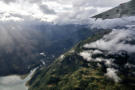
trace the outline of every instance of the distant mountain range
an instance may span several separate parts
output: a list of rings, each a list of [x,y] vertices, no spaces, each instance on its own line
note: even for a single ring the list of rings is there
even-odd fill
[[[25,74],[29,72],[32,68],[36,68],[35,67],[44,65],[47,66],[56,58],[63,53],[69,50],[70,48],[81,40],[83,40],[92,35],[94,32],[89,29],[87,25],[72,25],[74,24],[68,25],[57,25],[45,24],[30,26],[34,29],[27,30],[28,28],[24,26],[24,27],[16,28],[20,26],[18,24],[16,24],[13,30],[9,27],[11,26],[5,26],[6,28],[2,33],[1,31],[0,41],[0,64],[1,62],[0,69],[0,76],[14,74]],[[4,29],[2,27],[1,25],[1,30]],[[7,40],[2,40],[5,39]]]

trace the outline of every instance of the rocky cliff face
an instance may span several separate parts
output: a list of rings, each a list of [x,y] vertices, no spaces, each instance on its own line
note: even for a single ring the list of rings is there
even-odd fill
[[[94,18],[98,18],[107,19],[118,18],[126,16],[134,16],[135,14],[135,1],[133,0],[132,1],[125,3],[123,3],[118,6],[114,8],[109,10],[109,11],[104,12],[95,16],[94,17]]]

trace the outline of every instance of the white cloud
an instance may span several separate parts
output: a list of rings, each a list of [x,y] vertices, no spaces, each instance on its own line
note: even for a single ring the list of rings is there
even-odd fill
[[[65,57],[65,55],[62,55],[59,57],[62,61]]]
[[[95,20],[97,19],[91,18],[89,20],[89,24],[90,28],[91,28],[94,29],[92,28],[102,29],[100,28],[105,29],[112,29],[118,27],[126,27],[128,25],[133,25],[135,22],[135,16],[130,16],[128,17],[117,18],[111,19],[104,19],[106,20],[99,19]]]
[[[81,51],[79,55],[83,57],[83,59],[84,59],[89,62],[104,62],[104,63],[107,67],[111,67],[113,64],[113,59],[107,59],[100,57],[93,58],[92,56],[94,55],[103,54],[105,54],[98,50],[86,50],[82,52]]]
[[[104,53],[98,50],[96,50],[92,52],[94,53],[92,54],[101,54]]]
[[[120,79],[117,74],[118,71],[112,68],[107,68],[107,73],[105,75],[110,78],[114,80],[115,82],[119,82],[120,80]]]
[[[109,34],[104,36],[102,39],[98,40],[95,42],[88,44],[84,45],[84,47],[89,48],[97,48],[103,50],[108,50],[110,52],[117,52],[123,50],[128,52],[131,53],[135,52],[135,45],[130,44],[131,41],[132,43],[134,39],[135,41],[135,35],[134,30],[125,30],[121,29],[123,30],[114,30]]]
[[[6,3],[15,2],[17,0],[0,0]]]
[[[91,51],[84,51],[79,54],[81,56],[86,60],[88,61],[92,61],[92,52],[94,51],[89,50]]]
[[[27,18],[23,18],[27,16],[31,17],[45,21],[51,21],[59,23],[69,23],[74,22],[72,23],[81,22],[85,22],[89,21],[87,19],[92,16],[98,13],[100,13],[111,8],[116,6],[120,4],[121,3],[129,1],[130,0],[110,0],[112,1],[104,0],[96,0],[98,1],[92,0],[1,0],[0,3],[1,7],[0,9],[0,13],[9,14],[9,17],[13,17],[12,14],[17,14],[23,16],[20,18],[25,20]],[[5,17],[2,15],[0,15],[1,18]],[[5,19],[5,21],[7,17],[6,16],[3,20]],[[14,18],[16,18],[15,16]]]
[[[1,18],[0,19],[4,20],[4,19],[6,20],[10,17],[18,18],[17,17],[11,15],[16,14],[21,16],[21,20],[22,19],[26,20],[26,17],[30,17],[34,19],[38,19],[48,21],[52,21],[52,20],[54,17],[54,15],[47,15],[50,14],[51,10],[50,11],[47,7],[45,8],[42,7],[44,6],[39,6],[39,4],[35,3],[33,3],[33,4],[26,1],[22,2],[18,2],[10,3],[6,4],[6,3],[0,1],[1,8],[0,9],[0,13],[2,13],[0,16]],[[8,17],[5,17],[5,14],[8,14]],[[44,13],[43,10],[43,8],[44,9]],[[46,10],[46,15],[45,13]]]

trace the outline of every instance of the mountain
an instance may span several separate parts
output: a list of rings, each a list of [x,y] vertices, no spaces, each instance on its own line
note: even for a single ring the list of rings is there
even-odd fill
[[[29,72],[32,69],[38,66],[41,66],[45,64],[47,66],[56,58],[63,53],[70,49],[70,48],[81,40],[83,40],[90,36],[94,32],[90,30],[87,25],[72,25],[74,24],[68,25],[51,25],[49,24],[31,25],[30,28],[27,26],[22,26],[19,24],[15,24],[13,28],[9,26],[8,27],[3,25],[0,29],[1,29],[0,38],[0,64],[1,62],[0,69],[0,76],[8,75],[13,74],[25,74]]]
[[[80,43],[69,51],[63,55],[62,55],[57,59],[47,68],[41,68],[37,70],[37,71],[32,78],[28,83],[30,85],[30,89],[28,90],[42,90],[46,89],[50,90],[54,89],[57,90],[61,89],[65,90],[78,89],[80,88],[81,84],[86,84],[88,85],[89,80],[85,80],[88,78],[90,78],[91,69],[93,69],[93,74],[94,77],[90,80],[96,80],[94,75],[95,75],[94,71],[96,71],[96,69],[94,70],[95,67],[89,67],[87,61],[83,60],[83,58],[77,54],[82,50],[82,45],[87,42],[91,41],[95,41],[96,39],[101,38],[104,34],[109,32],[104,32],[104,33],[96,35],[95,35],[87,40]],[[80,82],[83,77],[85,79],[81,82]],[[84,86],[82,85],[82,87],[86,87]],[[94,63],[93,64],[94,66]]]
[[[84,46],[90,43],[90,44],[104,37],[106,41],[108,39],[105,36],[112,33],[111,30],[102,30],[102,31],[83,41],[78,44],[73,48],[66,53],[62,55],[57,59],[47,68],[39,68],[32,78],[28,83],[30,85],[30,89],[28,90],[46,90],[44,89],[51,90],[91,90],[89,89],[96,90],[102,90],[100,89],[107,90],[134,90],[135,88],[135,80],[134,76],[135,76],[133,73],[135,69],[134,64],[135,66],[134,58],[135,60],[134,53],[129,53],[125,51],[120,51],[112,53],[109,51],[93,47],[89,48]],[[131,63],[132,64],[134,65],[132,67]]]
[[[95,34],[83,41],[82,41],[76,45],[70,50],[67,52],[63,54],[58,58],[50,65],[47,67],[42,67],[37,70],[31,79],[27,84],[29,85],[29,90],[82,90],[134,90],[135,88],[135,55],[135,37],[135,27],[131,25],[127,28],[121,28],[123,27],[113,30],[106,30],[102,29],[100,30]],[[110,10],[95,16],[93,17],[95,18],[99,18],[108,19],[117,18],[125,16],[134,16],[134,1],[132,0],[132,1],[122,4],[119,6]]]
[[[32,25],[27,22],[28,25],[23,25],[20,23],[16,23],[12,22],[12,24],[9,24],[9,22],[6,22],[6,24],[1,22],[0,27],[0,64],[1,62],[0,69],[0,76],[14,74],[25,74],[29,72],[32,69],[38,66],[44,66],[42,65],[49,66],[58,56],[67,51],[81,40],[84,40],[97,31],[91,30],[90,30],[88,26],[89,25],[76,25],[72,24],[66,25],[58,25],[42,24],[36,25]],[[122,4],[119,6],[106,12],[102,13],[93,17],[97,18],[101,18],[105,19],[110,18],[116,18],[124,16],[131,16],[135,14],[134,10],[135,8],[135,1],[133,0],[132,1]]]
[[[121,4],[118,6],[114,8],[102,13],[92,17],[96,18],[109,19],[118,18],[126,16],[134,16],[135,14],[135,10],[134,12],[135,6],[135,0],[131,0],[133,1],[130,1],[126,3]]]

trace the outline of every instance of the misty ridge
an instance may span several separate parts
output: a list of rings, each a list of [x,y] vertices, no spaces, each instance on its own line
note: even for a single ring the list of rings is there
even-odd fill
[[[135,62],[135,56],[134,58],[135,50],[135,23],[134,16],[130,16],[132,17],[125,17],[113,19],[109,19],[105,20],[99,19],[95,21],[94,19],[93,22],[89,25],[91,25],[90,28],[94,28],[111,29],[112,31],[108,34],[106,35],[102,38],[98,40],[91,43],[85,44],[83,47],[87,50],[81,51],[79,55],[83,57],[83,58],[89,62],[94,62],[98,63],[99,68],[100,67],[104,65],[107,67],[105,75],[106,76],[113,79],[116,82],[120,82],[121,80],[121,79],[118,75],[121,73],[128,76],[129,75],[134,76]],[[128,71],[129,70],[131,71]]]
[[[95,28],[100,29],[100,28],[105,29],[116,29],[114,28],[118,29],[116,28],[122,28],[122,29],[127,27],[129,25],[134,25],[135,23],[135,16],[126,16],[124,17],[111,19],[107,19],[97,18],[99,19],[94,18],[90,18],[89,21],[89,27],[93,29]]]
[[[104,36],[104,38],[97,41],[93,43],[85,45],[84,47],[91,48],[97,48],[103,50],[107,50],[111,52],[116,52],[122,50],[126,51],[130,53],[131,53],[135,52],[135,45],[134,47],[135,42],[134,44],[135,39],[135,35],[134,30],[130,29],[132,30],[125,30],[127,29],[123,30],[125,29],[119,30],[118,29],[116,30],[117,29],[113,30],[109,35]]]

